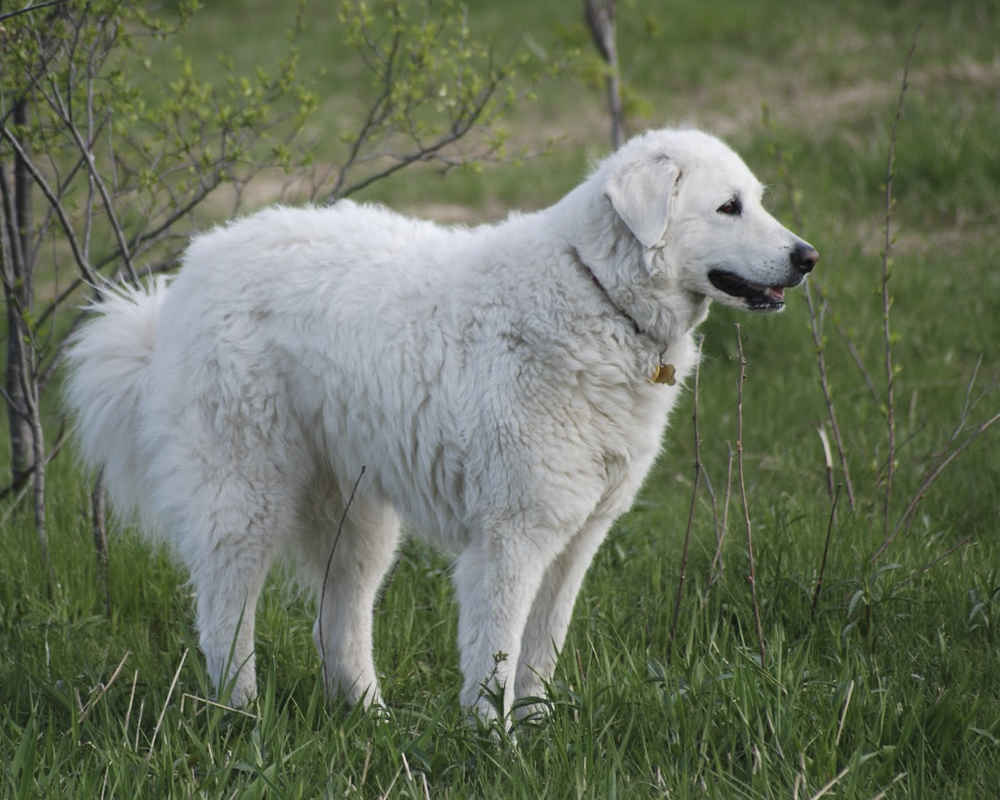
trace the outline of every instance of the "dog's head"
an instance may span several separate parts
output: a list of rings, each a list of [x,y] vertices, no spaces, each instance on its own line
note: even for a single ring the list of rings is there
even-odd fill
[[[612,207],[644,250],[644,259],[654,280],[659,273],[681,288],[735,307],[756,311],[778,311],[784,307],[784,289],[798,285],[813,268],[820,256],[814,247],[783,227],[762,205],[763,187],[739,157],[718,139],[696,130],[653,131],[628,142],[613,158],[604,191]]]

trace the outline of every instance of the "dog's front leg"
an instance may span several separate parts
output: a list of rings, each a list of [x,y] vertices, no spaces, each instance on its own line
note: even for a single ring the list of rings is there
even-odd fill
[[[454,580],[459,607],[458,644],[464,681],[461,696],[462,705],[488,721],[509,714],[513,697],[515,677],[523,635],[532,604],[546,569],[556,554],[552,550],[553,531],[528,531],[524,527],[504,526],[502,530],[494,530],[485,541],[473,542],[456,560]]]
[[[545,684],[551,679],[568,630],[576,598],[592,559],[616,517],[612,513],[593,516],[548,567],[535,597],[525,629],[516,675],[514,700],[544,696]],[[545,707],[538,704],[523,704],[514,712],[521,718],[544,711]]]

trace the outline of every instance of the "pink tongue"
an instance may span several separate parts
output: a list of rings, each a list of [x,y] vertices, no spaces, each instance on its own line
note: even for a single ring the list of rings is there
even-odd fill
[[[783,300],[784,291],[782,287],[768,287],[766,290],[766,294],[776,300]]]

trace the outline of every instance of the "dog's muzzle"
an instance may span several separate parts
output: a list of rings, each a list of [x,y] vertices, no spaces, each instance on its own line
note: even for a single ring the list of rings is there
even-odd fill
[[[799,239],[789,252],[790,271],[788,278],[780,283],[769,285],[752,282],[729,270],[715,269],[708,272],[708,279],[715,288],[730,296],[745,299],[748,309],[756,311],[780,311],[784,305],[784,289],[799,285],[815,266],[819,259],[819,252],[806,242]]]
[[[711,270],[708,275],[708,279],[715,288],[730,296],[745,299],[748,309],[756,311],[774,311],[781,310],[784,306],[784,289],[797,285],[804,279],[804,275],[796,275],[790,282],[771,286],[755,283],[747,280],[732,272],[725,270]]]

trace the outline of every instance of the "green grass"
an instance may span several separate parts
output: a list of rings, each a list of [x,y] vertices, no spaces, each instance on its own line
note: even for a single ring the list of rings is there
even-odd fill
[[[982,356],[970,421],[997,412],[1000,277],[993,260],[1000,246],[994,199],[999,177],[1000,15],[990,3],[788,4],[684,1],[663,12],[654,3],[620,2],[623,68],[645,110],[633,126],[692,120],[724,133],[770,187],[769,204],[823,253],[814,281],[827,296],[826,357],[859,500],[853,512],[842,497],[818,608],[810,611],[830,509],[817,426],[826,419],[804,297],[797,291],[782,316],[753,318],[716,307],[706,325],[699,408],[705,468],[720,499],[736,425],[736,322],[742,323],[749,375],[744,394],[746,470],[767,661],[759,664],[740,511],[735,493],[720,578],[709,583],[716,536],[706,494],[699,503],[676,644],[668,662],[669,630],[693,472],[690,393],[676,413],[660,459],[635,507],[614,528],[588,575],[553,685],[550,718],[519,731],[516,747],[467,725],[459,709],[454,605],[444,559],[416,545],[406,546],[378,608],[375,655],[393,717],[388,723],[324,702],[311,630],[313,607],[277,575],[268,585],[258,617],[258,666],[263,694],[251,717],[204,704],[210,692],[197,644],[184,573],[125,530],[111,547],[112,617],[103,616],[86,510],[87,488],[66,454],[50,466],[49,523],[56,590],[48,597],[28,507],[12,509],[0,536],[0,761],[0,795],[12,797],[629,797],[810,798],[839,775],[827,797],[984,798],[1000,786],[1000,465],[994,428],[948,469],[923,502],[911,528],[872,566],[867,559],[882,540],[880,476],[886,456],[883,402],[871,396],[839,330],[852,339],[879,391],[884,392],[879,279],[888,137],[904,56],[918,22],[922,25],[898,140],[892,318],[896,335],[898,459],[892,515],[896,519],[961,419],[969,378]],[[569,75],[548,85],[508,123],[517,141],[540,146],[548,135],[564,136],[549,155],[523,164],[449,173],[405,172],[366,195],[421,214],[458,206],[469,221],[548,204],[574,184],[606,146],[601,94]],[[211,70],[219,49],[252,66],[281,53],[284,7],[233,0],[206,8],[188,35],[198,70]],[[469,19],[510,49],[530,37],[546,49],[566,38],[583,41],[578,22],[554,5],[517,0],[504,7],[476,0]],[[337,100],[351,94],[357,65],[341,63],[334,15],[314,7],[303,43],[303,65],[315,73],[324,102],[317,128],[344,126]]]

